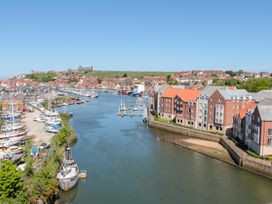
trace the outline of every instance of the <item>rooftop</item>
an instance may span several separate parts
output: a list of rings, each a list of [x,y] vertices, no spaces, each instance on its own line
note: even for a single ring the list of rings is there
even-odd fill
[[[257,107],[259,111],[260,116],[262,121],[272,121],[272,99],[267,99],[263,101],[257,105]]]
[[[183,101],[196,100],[199,95],[200,95],[201,91],[199,90],[192,90],[186,89],[186,90],[184,89],[169,87],[164,93],[162,96],[162,97],[173,98],[176,96],[182,97],[181,98]]]

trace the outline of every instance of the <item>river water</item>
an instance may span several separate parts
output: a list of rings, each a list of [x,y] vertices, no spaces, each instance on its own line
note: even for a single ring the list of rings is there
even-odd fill
[[[152,129],[143,123],[141,118],[118,118],[116,114],[121,99],[127,103],[134,103],[141,99],[125,96],[119,96],[108,93],[101,93],[98,99],[94,99],[90,103],[61,108],[62,111],[73,112],[74,116],[70,122],[79,137],[77,143],[72,150],[73,157],[81,169],[87,170],[88,178],[79,182],[75,188],[61,195],[62,203],[82,204],[86,203],[99,204],[180,204],[199,203],[203,204],[218,203],[272,203],[272,181],[203,155],[157,139],[158,135],[168,137],[171,134]]]

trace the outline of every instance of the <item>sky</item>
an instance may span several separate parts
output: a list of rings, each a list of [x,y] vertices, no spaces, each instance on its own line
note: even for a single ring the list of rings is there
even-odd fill
[[[95,69],[103,70],[176,71],[195,69],[217,69],[230,70],[241,69],[251,71],[272,71],[272,0],[266,0],[118,0],[16,0],[0,1],[0,77],[10,76],[35,70],[64,70],[68,68],[76,68],[80,65],[86,66],[93,65]]]

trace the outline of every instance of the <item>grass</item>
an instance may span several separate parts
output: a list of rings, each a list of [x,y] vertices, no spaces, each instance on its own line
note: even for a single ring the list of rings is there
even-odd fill
[[[144,77],[145,76],[158,76],[167,77],[165,76],[170,75],[174,72],[159,72],[153,71],[155,72],[137,71],[92,71],[94,72],[89,72],[82,75],[91,76],[95,76],[99,78],[114,77],[120,78],[121,77],[128,76],[126,77],[138,78],[140,79]]]
[[[216,134],[222,136],[224,135],[224,133],[216,131],[209,130],[208,132],[212,134]]]

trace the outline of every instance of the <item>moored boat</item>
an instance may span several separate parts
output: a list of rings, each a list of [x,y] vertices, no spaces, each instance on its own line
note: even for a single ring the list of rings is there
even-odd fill
[[[58,172],[57,178],[59,182],[60,187],[63,191],[67,191],[71,189],[77,184],[79,176],[79,168],[76,162],[76,161],[71,158],[70,148],[67,148],[67,155],[64,159],[59,173]]]

